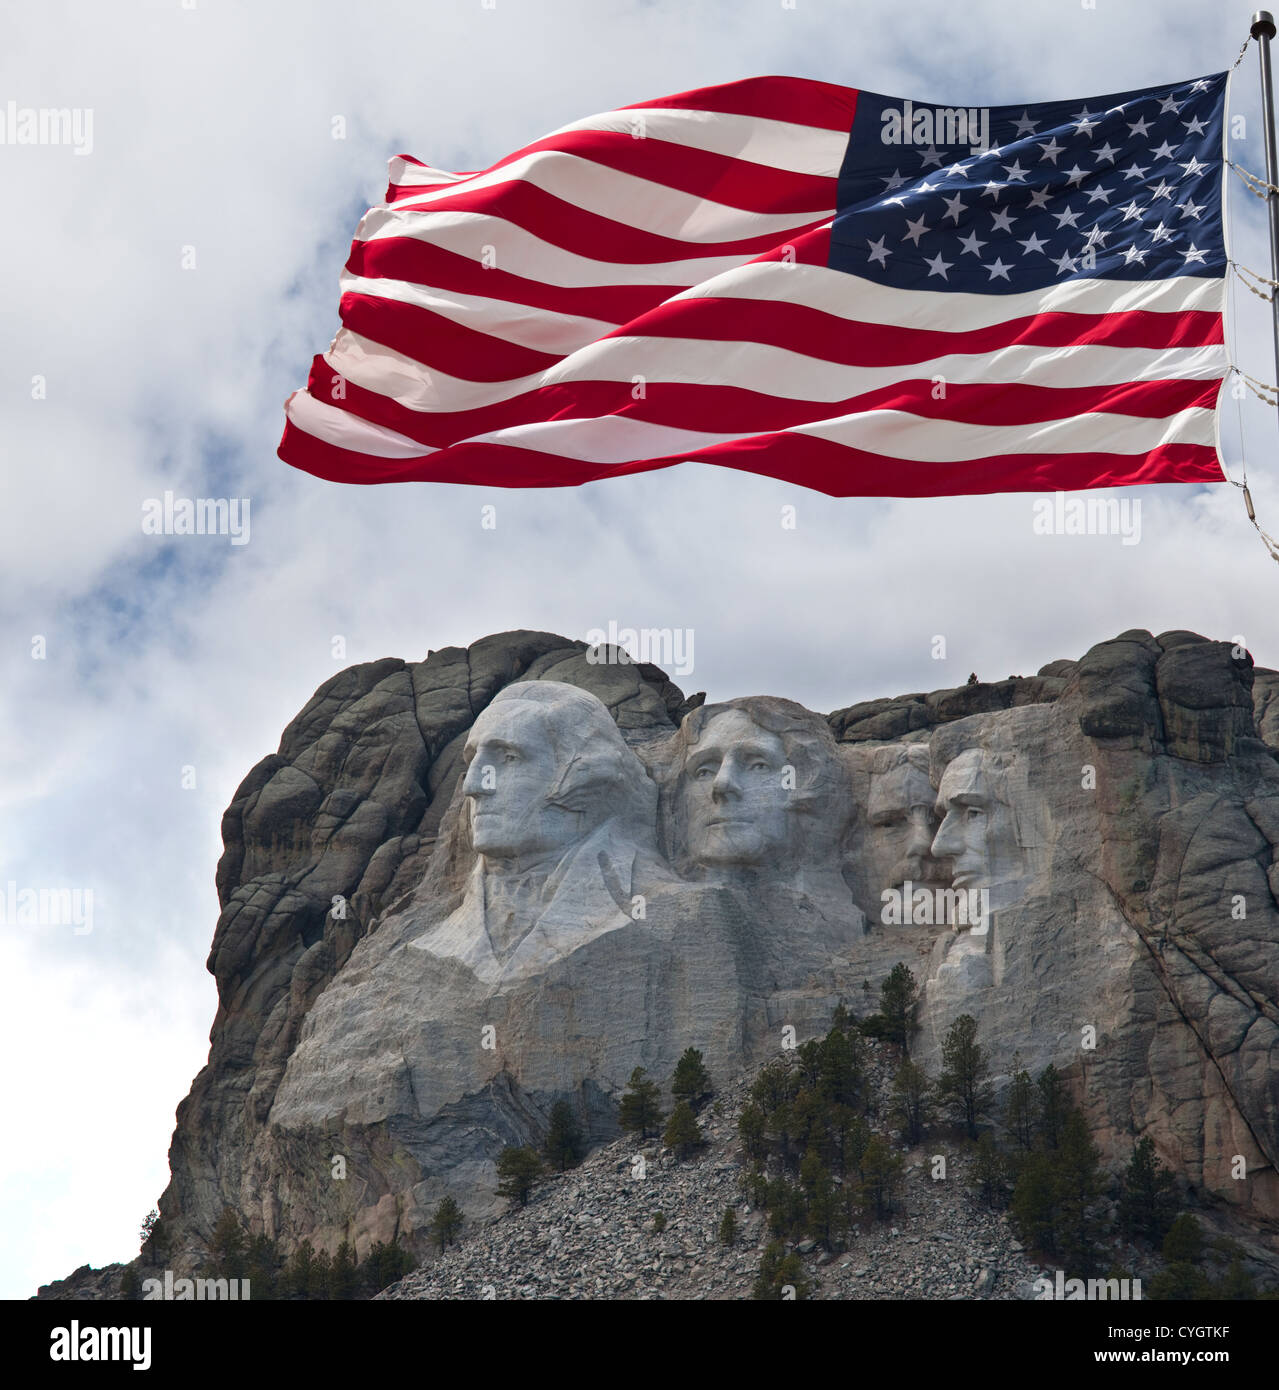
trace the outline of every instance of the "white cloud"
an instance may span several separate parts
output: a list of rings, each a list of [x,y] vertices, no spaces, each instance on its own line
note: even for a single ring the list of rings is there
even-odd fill
[[[783,71],[939,101],[1031,101],[1137,87],[1228,66],[1243,35],[1194,0],[1153,7],[976,4],[918,0],[907,18],[850,4],[521,3],[422,5],[156,3],[133,10],[31,1],[8,16],[1,98],[95,109],[95,152],[0,147],[11,216],[0,229],[8,329],[0,345],[9,460],[0,526],[0,603],[7,677],[0,704],[10,736],[0,756],[0,883],[92,885],[102,913],[91,937],[0,931],[0,1022],[9,1058],[0,1105],[16,1121],[0,1185],[6,1211],[0,1294],[19,1296],[81,1264],[131,1256],[138,1224],[162,1187],[173,1110],[205,1056],[214,995],[203,965],[213,924],[218,820],[235,787],[321,680],[349,662],[425,651],[518,626],[578,635],[607,624],[693,627],[698,669],[682,683],[717,698],[769,690],[826,709],[861,699],[1023,672],[1135,625],[1247,636],[1260,662],[1279,665],[1271,567],[1234,490],[1146,489],[1142,544],[1033,535],[1029,497],[839,502],[762,478],[692,465],[569,491],[524,493],[453,487],[341,488],[292,473],[275,459],[283,400],[336,327],[337,275],[358,212],[382,193],[386,157],[402,150],[447,167],[479,168],[549,129],[598,109],[760,72]],[[141,501],[165,491],[250,497],[252,542],[142,536]],[[1279,483],[1272,477],[1274,414],[1250,401],[1246,417],[1261,517],[1279,525]],[[1241,345],[1250,372],[1273,375],[1266,307],[1241,294]],[[1266,267],[1259,203],[1238,193],[1240,259]],[[1249,55],[1236,101],[1249,112],[1255,59]],[[498,530],[480,530],[479,507],[497,504]],[[28,659],[33,634],[48,638],[48,660]],[[799,508],[796,532],[778,524],[783,503]],[[929,656],[936,633],[949,637],[948,662]],[[47,400],[31,400],[32,376],[47,378]],[[335,633],[348,641],[343,663],[329,654]],[[196,789],[180,788],[182,766],[197,768]],[[331,139],[333,117],[348,118],[347,139]]]

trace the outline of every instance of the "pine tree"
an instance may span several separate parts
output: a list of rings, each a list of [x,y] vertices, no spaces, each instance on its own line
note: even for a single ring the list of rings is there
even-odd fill
[[[898,962],[881,985],[878,1011],[883,1020],[884,1032],[886,1039],[906,1049],[910,1039],[920,1026],[914,1021],[917,1002],[917,981],[905,963]]]
[[[768,1118],[767,1134],[770,1140],[774,1145],[784,1166],[793,1167],[797,1157],[793,1150],[792,1139],[795,1131],[796,1117],[795,1111],[799,1101],[798,1095],[796,1099],[771,1112]]]
[[[445,1195],[436,1206],[430,1225],[431,1235],[436,1242],[441,1253],[449,1246],[455,1243],[464,1221],[463,1213],[452,1195]]]
[[[1171,1225],[1163,1242],[1162,1253],[1167,1265],[1150,1283],[1149,1296],[1156,1300],[1181,1301],[1201,1300],[1212,1297],[1214,1292],[1211,1282],[1203,1272],[1196,1267],[1203,1254],[1204,1240],[1202,1229],[1195,1217],[1182,1213]]]
[[[215,1276],[219,1278],[236,1279],[243,1277],[245,1262],[245,1235],[237,1214],[229,1207],[224,1209],[216,1225],[210,1242],[209,1253]]]
[[[831,1165],[841,1177],[860,1168],[866,1148],[871,1136],[869,1125],[865,1119],[850,1108],[843,1106],[833,1106],[829,1113],[829,1145]]]
[[[894,1208],[894,1197],[902,1180],[903,1164],[901,1156],[893,1151],[881,1136],[873,1135],[867,1145],[861,1165],[863,1203],[881,1219],[889,1215]]]
[[[329,1300],[332,1296],[332,1275],[333,1261],[328,1251],[322,1250],[317,1253],[312,1261],[306,1298],[313,1300]]]
[[[261,1300],[276,1298],[278,1290],[280,1258],[275,1242],[262,1232],[251,1239],[247,1248],[245,1275],[249,1282],[251,1298]]]
[[[783,1060],[776,1059],[763,1066],[757,1075],[750,1092],[751,1102],[758,1106],[767,1119],[776,1111],[788,1105],[794,1098],[799,1088],[797,1075]]]
[[[809,1235],[831,1249],[838,1238],[840,1225],[840,1206],[832,1178],[815,1148],[805,1155],[800,1168],[800,1183],[806,1202],[806,1228]]]
[[[584,1145],[581,1131],[572,1108],[567,1100],[560,1099],[553,1104],[550,1114],[545,1149],[547,1160],[558,1171],[563,1172],[578,1165],[584,1155]]]
[[[1033,1250],[1056,1253],[1058,1224],[1057,1193],[1050,1156],[1037,1150],[1026,1155],[1020,1166],[1010,1205],[1010,1217],[1020,1239]]]
[[[655,1234],[660,1234],[664,1232],[667,1224],[667,1219],[664,1213],[660,1212],[654,1214],[652,1225],[652,1229]]]
[[[705,1066],[702,1052],[690,1046],[683,1052],[677,1063],[672,1084],[672,1095],[676,1101],[687,1101],[696,1112],[713,1093],[711,1078]]]
[[[1039,1110],[1038,1127],[1040,1138],[1047,1149],[1056,1149],[1059,1145],[1070,1103],[1062,1077],[1053,1065],[1049,1064],[1037,1079]]]
[[[751,1088],[750,1103],[763,1117],[763,1140],[776,1144],[783,1163],[791,1162],[790,1140],[791,1128],[790,1108],[799,1090],[799,1075],[780,1058],[762,1067]]]
[[[726,1207],[719,1227],[718,1236],[720,1243],[727,1247],[731,1247],[735,1244],[737,1233],[737,1221],[735,1209],[732,1205]]]
[[[903,1141],[911,1148],[919,1143],[923,1137],[929,1117],[932,1087],[923,1068],[904,1056],[893,1078],[893,1101],[890,1113],[899,1127]]]
[[[312,1296],[311,1290],[314,1282],[314,1249],[309,1239],[304,1239],[296,1248],[286,1264],[283,1277],[284,1286],[288,1296],[295,1299],[306,1299]]]
[[[339,1245],[333,1259],[330,1275],[330,1298],[334,1300],[349,1300],[356,1297],[359,1285],[358,1267],[353,1247],[348,1239],[344,1239]]]
[[[663,1135],[663,1145],[673,1150],[677,1158],[685,1158],[694,1149],[701,1146],[704,1142],[697,1120],[688,1101],[682,1099],[673,1109]]]
[[[1096,1268],[1099,1241],[1103,1231],[1098,1203],[1103,1191],[1099,1151],[1092,1141],[1082,1114],[1072,1107],[1064,1121],[1060,1146],[1056,1156],[1054,1177],[1057,1190],[1057,1206],[1060,1216],[1058,1248],[1069,1269],[1081,1276],[1091,1275]]]
[[[795,1050],[795,1057],[798,1064],[801,1089],[815,1089],[819,1084],[821,1072],[821,1042],[816,1039],[809,1039],[802,1044]]]
[[[804,1231],[807,1217],[807,1202],[803,1188],[792,1184],[784,1177],[778,1177],[767,1184],[765,1202],[770,1233],[780,1237],[791,1237]]]
[[[383,1282],[382,1278],[384,1265],[385,1244],[379,1241],[373,1243],[358,1267],[360,1293],[363,1297],[372,1298],[391,1280]]]
[[[1214,1297],[1213,1285],[1207,1276],[1193,1265],[1183,1262],[1169,1265],[1150,1280],[1145,1295],[1153,1301],[1202,1301]]]
[[[942,1049],[943,1068],[938,1084],[939,1095],[958,1119],[962,1120],[970,1139],[977,1138],[977,1118],[990,1108],[992,1094],[988,1079],[989,1068],[984,1051],[976,1039],[977,1023],[971,1015],[963,1014],[955,1021],[944,1039]]]
[[[1038,1095],[1029,1072],[1022,1067],[1020,1054],[1016,1053],[1013,1060],[1013,1070],[1005,1107],[1005,1124],[1011,1136],[1022,1150],[1029,1150],[1033,1144],[1038,1116]]]
[[[779,1301],[789,1298],[803,1300],[809,1298],[810,1286],[804,1275],[802,1263],[797,1255],[785,1253],[781,1241],[773,1241],[765,1248],[751,1297],[757,1300],[768,1301]]]
[[[970,1177],[970,1183],[984,1203],[993,1209],[1001,1209],[1007,1205],[1010,1195],[1008,1165],[989,1134],[983,1134],[978,1141],[977,1151]]]
[[[860,1036],[840,1029],[833,1028],[819,1044],[817,1058],[817,1086],[823,1099],[831,1104],[855,1107],[860,1103],[863,1084],[865,1048]]]
[[[1191,1215],[1183,1213],[1173,1221],[1163,1241],[1162,1252],[1164,1259],[1171,1263],[1198,1263],[1204,1252],[1204,1239],[1202,1229],[1198,1221]]]
[[[1252,1277],[1247,1271],[1240,1258],[1236,1257],[1231,1262],[1224,1278],[1218,1287],[1217,1295],[1220,1299],[1232,1301],[1249,1301],[1257,1299],[1257,1287]]]
[[[166,1252],[168,1241],[166,1228],[157,1211],[153,1208],[144,1219],[140,1229],[140,1238],[141,1242],[140,1253],[142,1258],[149,1263],[161,1260]]]
[[[747,1159],[754,1162],[763,1158],[767,1150],[766,1137],[766,1119],[762,1110],[753,1103],[747,1103],[743,1108],[739,1117],[738,1130],[744,1153]]]
[[[372,1297],[402,1278],[414,1267],[414,1262],[398,1243],[398,1236],[388,1243],[378,1242],[373,1245],[361,1266],[362,1287],[368,1296]]]
[[[1122,1177],[1122,1190],[1119,1202],[1119,1219],[1126,1235],[1159,1244],[1172,1224],[1176,1204],[1174,1175],[1158,1162],[1152,1140],[1143,1137],[1136,1145],[1130,1162]]]
[[[815,1088],[803,1087],[786,1113],[789,1136],[797,1155],[801,1158],[810,1148],[822,1146],[826,1140],[830,1106]]]
[[[535,1182],[542,1176],[543,1168],[540,1157],[534,1149],[524,1146],[507,1146],[500,1154],[497,1161],[498,1185],[497,1194],[517,1202],[522,1207],[527,1204]]]
[[[384,1247],[383,1256],[382,1271],[384,1278],[383,1288],[406,1275],[416,1266],[412,1256],[400,1246],[397,1235]]]
[[[659,1089],[657,1084],[648,1079],[644,1068],[636,1067],[633,1071],[620,1103],[619,1124],[623,1131],[638,1132],[642,1140],[658,1133],[663,1121]]]

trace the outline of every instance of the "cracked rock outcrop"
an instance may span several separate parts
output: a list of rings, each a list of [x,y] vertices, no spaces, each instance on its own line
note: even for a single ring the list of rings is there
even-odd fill
[[[593,1143],[616,1137],[618,1095],[636,1065],[665,1084],[685,1046],[701,1047],[716,1079],[728,1084],[792,1041],[823,1032],[840,1000],[864,1014],[891,966],[907,961],[922,986],[918,1056],[935,1073],[946,1028],[971,1013],[1001,1081],[1014,1063],[1062,1068],[1112,1163],[1146,1134],[1185,1184],[1266,1230],[1279,1220],[1279,674],[1254,669],[1246,651],[1188,633],[1131,631],[1031,676],[867,702],[821,716],[773,695],[710,703],[686,697],[658,670],[550,633],[508,632],[410,664],[393,658],[350,668],[324,684],[240,786],[223,820],[219,918],[209,959],[220,997],[208,1062],[179,1108],[162,1211],[185,1261],[196,1263],[224,1206],[288,1246],[399,1239],[424,1255],[430,1211],[447,1191],[475,1218],[494,1211],[494,1160],[504,1144],[540,1141],[552,1103],[567,1098]]]

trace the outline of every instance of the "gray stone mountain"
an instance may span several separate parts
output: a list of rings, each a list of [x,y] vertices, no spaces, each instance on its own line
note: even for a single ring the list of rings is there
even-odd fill
[[[350,668],[324,684],[240,787],[223,820],[219,919],[209,960],[220,997],[208,1062],[179,1108],[161,1210],[184,1264],[196,1264],[224,1207],[283,1243],[399,1240],[425,1254],[425,1224],[446,1191],[475,1217],[494,1210],[494,1161],[504,1144],[541,1141],[553,1102],[568,1098],[594,1143],[616,1137],[617,1098],[636,1065],[666,1085],[684,1047],[702,1048],[713,1077],[728,1083],[789,1043],[823,1031],[841,999],[863,1013],[894,963],[906,960],[923,986],[917,1056],[935,1073],[946,1027],[969,1012],[998,1073],[1053,1062],[1066,1073],[1112,1165],[1146,1134],[1184,1183],[1267,1232],[1279,1229],[1279,675],[1254,669],[1246,652],[1187,633],[1130,632],[1032,676],[869,702],[820,717],[783,698],[687,699],[660,671],[552,634],[514,631],[413,662],[386,660]]]

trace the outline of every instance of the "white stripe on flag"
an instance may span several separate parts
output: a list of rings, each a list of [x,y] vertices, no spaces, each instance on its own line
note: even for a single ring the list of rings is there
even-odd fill
[[[1060,420],[1012,426],[990,426],[944,420],[935,420],[891,410],[856,413],[833,420],[801,425],[788,432],[809,435],[887,456],[931,462],[960,462],[969,459],[1019,453],[1049,454],[1079,452],[1142,454],[1166,443],[1213,444],[1214,410],[1193,406],[1169,416],[1149,418],[1102,412],[1085,412]]]
[[[469,259],[544,284],[568,288],[639,285],[688,286],[741,265],[744,259],[739,255],[629,263],[599,260],[566,250],[493,213],[458,211],[433,214],[430,229],[396,215],[395,208],[379,205],[364,216],[355,239],[365,241],[402,237],[420,240]]]
[[[988,353],[956,354],[890,367],[852,367],[828,362],[787,349],[751,343],[620,337],[594,342],[545,371],[499,382],[476,382],[450,376],[342,328],[324,357],[334,372],[409,409],[425,412],[449,412],[493,405],[540,386],[573,381],[631,382],[638,375],[648,384],[682,382],[708,386],[733,386],[781,399],[835,401],[905,381],[943,377],[949,384],[1027,384],[1061,388],[1117,385],[1138,381],[1214,379],[1222,374],[1226,361],[1224,345],[1156,350],[1086,345],[1056,349],[1019,345]]]
[[[306,433],[330,445],[383,458],[402,459],[421,457],[439,451],[383,427],[367,422],[348,412],[318,401],[304,390],[297,390],[285,402],[286,415],[295,425]]]
[[[518,345],[561,355],[571,352],[612,331],[617,325],[611,322],[559,313],[512,301],[471,295],[426,287],[407,281],[363,277],[343,274],[340,290],[411,305],[432,311],[454,322]]]
[[[644,136],[793,173],[829,177],[839,176],[848,143],[848,133],[758,117],[689,109],[654,107],[598,114],[556,129],[546,139],[572,131],[614,131],[632,136],[642,118]]]
[[[944,420],[935,420],[895,411],[863,412],[778,432],[808,435],[889,458],[944,463],[1015,454],[1054,454],[1064,452],[1140,454],[1166,443],[1210,444],[1213,437],[1213,410],[1193,407],[1169,417],[1150,419],[1103,412],[1085,413],[1064,420],[1013,426],[981,426]],[[749,433],[715,433],[673,428],[617,415],[581,420],[562,420],[510,427],[473,436],[467,442],[514,446],[583,461],[617,465],[635,460],[702,451],[719,444],[752,437]]]
[[[866,277],[822,266],[752,260],[703,280],[671,298],[680,300],[704,298],[753,299],[800,304],[841,318],[890,325],[959,331],[981,328],[1043,313],[1108,314],[1132,311],[1171,312],[1190,310],[1221,312],[1224,290],[1221,277],[1174,276],[1164,280],[1134,282],[1125,290],[1117,280],[1089,279],[1071,280],[1039,290],[1008,294],[981,294],[893,288]]]
[[[717,242],[784,233],[834,214],[835,207],[800,213],[770,214],[740,209],[568,154],[554,151],[540,151],[472,179],[460,187],[437,190],[397,201],[388,210],[421,233],[430,234],[435,224],[430,209],[432,202],[508,183],[524,182],[538,187],[574,207],[650,233],[686,242]]]

